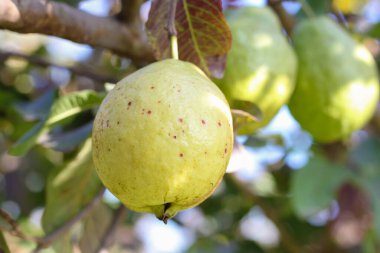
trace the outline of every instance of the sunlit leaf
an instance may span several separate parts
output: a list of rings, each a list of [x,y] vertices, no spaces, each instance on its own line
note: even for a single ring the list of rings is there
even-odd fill
[[[101,188],[101,184],[95,172],[92,160],[92,154],[91,141],[87,140],[75,158],[64,165],[62,168],[52,171],[48,179],[46,191],[47,192],[46,201],[46,205],[42,220],[42,224],[45,232],[50,233],[72,218],[80,212],[84,207],[90,203],[99,192]]]
[[[291,199],[295,212],[301,217],[309,217],[328,207],[335,198],[338,188],[346,181],[352,178],[352,175],[343,167],[339,165],[331,163],[323,158],[319,157],[313,157],[305,167],[295,172],[291,182]]]
[[[222,12],[221,0],[178,0],[175,18],[175,25],[178,35],[179,58],[182,60],[192,62],[201,68],[206,74],[221,78],[224,71],[226,55],[231,46],[231,33]],[[163,59],[171,57],[170,41],[167,26],[170,1],[164,0],[153,0],[147,24],[147,28],[149,39],[157,59]]]
[[[233,117],[234,131],[238,133],[240,132],[239,130],[251,125],[262,120],[262,113],[260,109],[256,104],[246,101],[239,100],[235,100],[234,103],[234,107],[231,111]]]
[[[2,232],[0,232],[0,252],[3,253],[10,253],[10,251],[6,241]]]
[[[97,106],[101,103],[105,96],[105,93],[98,93],[92,90],[82,90],[84,91],[74,92],[69,94],[61,97],[56,101],[54,103],[52,107],[48,118],[45,125],[51,125],[56,124],[65,119],[69,117],[79,113]]]
[[[107,230],[112,220],[112,213],[110,209],[103,203],[102,203],[94,209],[83,221],[83,229],[82,236],[79,242],[79,246],[82,252],[91,253],[97,253],[101,245],[102,241],[107,233]]]
[[[54,252],[65,253],[74,253],[73,248],[72,239],[72,235],[71,231],[67,231],[69,232],[61,236],[57,239],[53,241],[52,246],[52,248],[56,251]]]
[[[53,127],[57,124],[70,117],[92,108],[100,105],[105,96],[105,93],[98,93],[92,90],[84,90],[82,91],[74,92],[67,95],[61,97],[54,102],[49,113],[48,117],[42,120],[38,123],[28,132],[22,137],[10,148],[9,152],[10,154],[20,156],[26,154],[36,143],[38,139],[42,134],[47,132]]]

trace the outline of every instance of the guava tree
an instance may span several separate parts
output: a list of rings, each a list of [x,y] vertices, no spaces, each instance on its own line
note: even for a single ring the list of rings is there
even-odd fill
[[[266,1],[210,0],[55,0],[0,0],[0,199],[0,252],[328,252],[380,252],[380,122],[379,118],[380,4],[378,0],[270,0]]]

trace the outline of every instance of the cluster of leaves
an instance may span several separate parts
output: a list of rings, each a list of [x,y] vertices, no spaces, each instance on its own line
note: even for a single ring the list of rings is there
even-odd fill
[[[34,240],[42,246],[52,244],[57,252],[72,252],[73,243],[84,252],[97,252],[108,243],[107,238],[119,212],[118,204],[98,201],[104,190],[95,173],[92,162],[89,138],[96,109],[106,94],[101,83],[94,81],[94,89],[84,89],[88,86],[83,78],[73,75],[67,87],[59,87],[50,76],[52,69],[41,69],[23,61],[20,68],[8,59],[0,64],[0,152],[0,169],[4,175],[1,179],[1,201],[5,203],[10,201],[18,203],[22,213],[16,218],[24,231],[34,236],[41,236],[42,240]],[[370,137],[362,138],[351,148],[335,145],[322,146],[315,144],[307,151],[312,154],[308,163],[301,170],[294,170],[284,157],[266,164],[265,179],[247,183],[239,181],[235,176],[228,175],[219,192],[198,208],[204,223],[197,226],[191,226],[181,215],[174,222],[185,227],[190,227],[197,237],[188,252],[300,252],[300,248],[307,252],[349,252],[356,250],[363,252],[377,252],[380,239],[380,161],[377,155],[380,151],[380,141],[374,133]],[[221,12],[221,1],[190,1],[179,1],[175,22],[178,30],[179,50],[181,59],[192,61],[209,74],[220,76],[223,71],[225,58],[231,44],[231,37]],[[241,227],[253,209],[258,207],[274,224],[281,235],[281,244],[269,247],[242,236]],[[152,11],[147,26],[151,42],[159,59],[169,57],[169,41],[166,26],[168,13],[165,4],[170,1],[153,1]],[[283,140],[283,136],[266,136],[252,135],[243,143],[246,147],[258,152],[274,146],[287,154],[295,151],[296,145]],[[129,72],[131,66],[115,63],[115,57],[103,52],[99,67],[116,74]],[[38,207],[43,207],[42,230],[28,222],[29,214]],[[136,235],[131,229],[140,215],[130,213],[123,223],[125,230],[121,231],[133,239]],[[330,13],[330,1],[308,0],[315,13]],[[18,79],[25,76],[40,83],[27,92],[17,87]],[[139,249],[141,245],[138,240],[130,240],[113,247],[113,252],[122,252],[123,248]],[[380,40],[380,23],[367,30],[365,35]],[[35,245],[27,240],[17,240],[7,236],[6,240],[29,249]],[[6,220],[0,219],[0,230],[17,232]],[[46,52],[43,43],[39,49],[34,51],[34,55],[45,56]],[[0,246],[4,252],[8,252],[4,237],[1,233]],[[315,222],[323,213],[328,213],[322,225]],[[347,241],[343,232],[351,232],[351,241]],[[7,211],[16,216],[14,209],[1,205]],[[76,6],[80,1],[63,1]],[[296,18],[304,18],[300,11]],[[343,159],[331,161],[338,156]],[[346,224],[355,224],[350,229]]]

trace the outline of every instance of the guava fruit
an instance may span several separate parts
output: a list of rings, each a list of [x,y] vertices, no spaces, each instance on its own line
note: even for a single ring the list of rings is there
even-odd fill
[[[282,33],[280,24],[276,16],[269,8],[246,7],[227,12],[226,17],[232,33],[232,47],[227,57],[226,66],[224,76],[221,80],[214,80],[224,93],[232,108],[242,109],[246,108],[238,108],[242,101],[248,101],[258,106],[262,113],[262,121],[258,123],[254,122],[246,125],[237,132],[240,134],[248,134],[268,124],[281,107],[287,102],[294,88],[296,72],[296,57],[291,47]]]
[[[334,9],[340,11],[345,14],[350,13],[356,13],[360,11],[364,5],[368,3],[368,0],[333,0],[332,4]]]
[[[226,170],[233,146],[233,134],[231,113],[227,102],[223,94],[213,82],[198,68],[194,64],[172,59],[168,59],[148,65],[121,80],[102,102],[95,119],[93,130],[93,158],[97,173],[106,187],[130,209],[140,212],[151,212],[164,221],[174,216],[178,211],[198,205],[210,195],[220,183]]]
[[[379,98],[379,87],[376,67],[374,59],[366,48],[356,41],[338,25],[326,17],[317,17],[302,22],[296,27],[293,37],[299,64],[298,74],[296,87],[289,103],[291,113],[304,129],[308,131],[316,140],[322,143],[334,142],[349,137],[352,132],[361,128],[367,123],[373,114]]]

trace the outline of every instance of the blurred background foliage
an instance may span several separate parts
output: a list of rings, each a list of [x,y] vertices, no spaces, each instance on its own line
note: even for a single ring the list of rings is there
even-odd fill
[[[129,59],[122,58],[105,50],[95,49],[56,38],[39,35],[22,35],[2,30],[0,34],[0,206],[2,211],[0,227],[4,232],[0,238],[0,245],[6,253],[6,243],[11,252],[32,252],[38,242],[40,252],[98,252],[105,245],[110,252],[332,252],[358,252],[375,253],[380,251],[380,107],[367,127],[355,133],[348,142],[323,145],[314,142],[308,134],[302,131],[285,106],[268,126],[251,136],[239,137],[225,179],[213,196],[198,207],[183,212],[165,226],[152,215],[125,211],[111,194],[103,189],[92,167],[90,144],[87,140],[90,135],[94,114],[108,87],[105,83],[113,83],[137,69]],[[361,2],[352,10],[343,12],[332,9],[329,0],[307,0],[315,13],[327,13],[365,44],[379,64],[380,58],[380,0],[342,2]],[[120,3],[115,0],[58,0],[103,17],[113,15]],[[305,18],[298,1],[282,1],[282,5],[288,13],[298,20]],[[225,1],[224,5],[265,5],[264,1]],[[144,2],[140,14],[146,18],[150,2]]]

